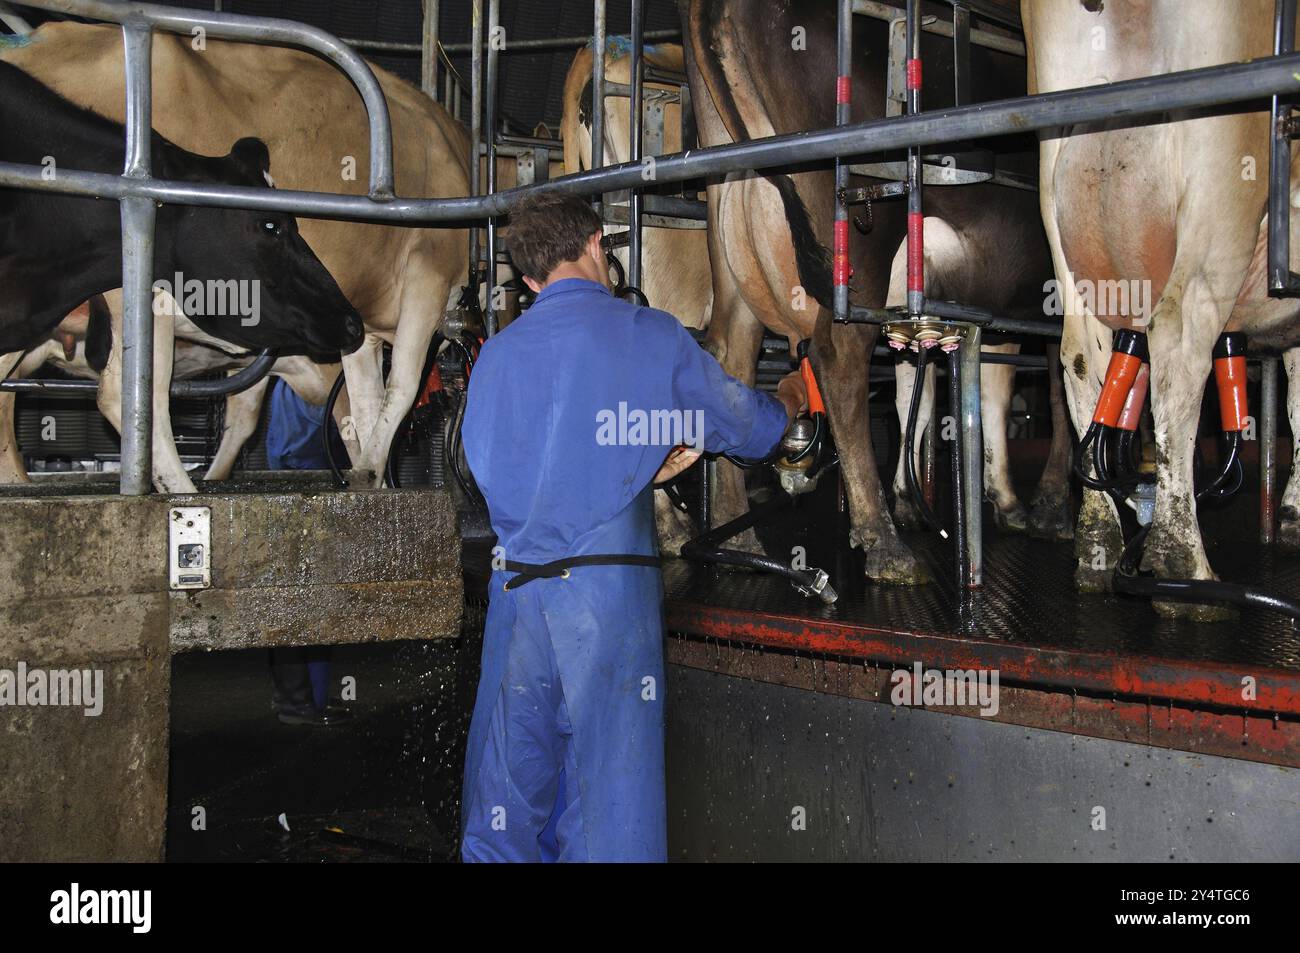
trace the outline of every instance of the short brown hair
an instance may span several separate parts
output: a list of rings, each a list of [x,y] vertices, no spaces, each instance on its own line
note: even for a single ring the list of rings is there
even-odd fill
[[[542,282],[562,263],[580,259],[588,239],[603,228],[601,218],[586,200],[577,196],[547,189],[528,193],[510,208],[507,243],[514,265],[527,277]]]

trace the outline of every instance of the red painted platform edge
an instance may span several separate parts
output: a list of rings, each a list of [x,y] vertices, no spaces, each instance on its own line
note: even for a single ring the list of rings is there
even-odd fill
[[[921,632],[822,619],[670,601],[665,606],[667,630],[843,657],[944,669],[997,669],[1005,682],[1122,696],[1300,718],[1300,672],[1137,656],[1120,656],[1070,649],[1051,649],[991,640]],[[1254,678],[1254,699],[1243,698],[1243,679]]]
[[[988,721],[1142,745],[1150,748],[1193,755],[1210,755],[1300,769],[1300,722],[1256,713],[1210,711],[1162,701],[1104,698],[1066,690],[1000,684],[999,709]],[[717,640],[705,641],[699,636],[679,634],[666,640],[667,662],[730,676],[776,684],[791,688],[858,699],[870,703],[894,705],[892,667],[864,660],[803,659],[788,653],[767,653],[740,642],[722,646]],[[987,719],[971,706],[922,706],[922,710],[983,721]],[[905,712],[916,706],[896,705]]]

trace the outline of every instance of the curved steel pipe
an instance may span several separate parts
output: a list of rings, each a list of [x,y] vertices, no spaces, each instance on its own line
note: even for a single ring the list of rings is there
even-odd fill
[[[224,397],[247,390],[267,376],[277,359],[274,351],[269,349],[261,351],[253,362],[235,374],[221,379],[207,380],[173,380],[169,392],[171,397],[181,399],[199,399]],[[9,379],[0,382],[0,391],[23,393],[38,393],[53,396],[71,396],[94,395],[98,390],[99,384],[96,380],[22,379]]]
[[[153,28],[188,36],[196,27],[215,38],[304,48],[327,59],[348,76],[360,94],[368,114],[370,146],[369,200],[386,201],[394,197],[394,184],[391,128],[386,100],[379,82],[363,57],[341,40],[326,31],[295,21],[170,7],[146,3],[93,0],[23,0],[25,6],[138,28]]]
[[[271,349],[263,349],[251,363],[236,373],[221,379],[172,381],[169,392],[171,397],[184,399],[224,397],[247,390],[267,377],[277,359],[275,352]]]
[[[656,162],[656,182],[664,184],[747,169],[758,170],[902,148],[914,143],[922,147],[1018,132],[1031,132],[1051,127],[1106,121],[1135,121],[1169,111],[1242,102],[1263,97],[1300,94],[1300,53],[1088,87],[877,120],[753,140],[659,157]],[[381,203],[364,197],[315,192],[155,180],[132,180],[104,173],[62,169],[56,179],[46,180],[43,167],[0,162],[0,185],[112,199],[135,196],[178,204],[278,211],[286,214],[390,223],[430,224],[460,227],[505,212],[528,189],[543,188],[587,196],[641,185],[643,171],[639,163],[626,163],[566,176],[543,185],[518,187],[486,196],[437,199],[397,198]]]

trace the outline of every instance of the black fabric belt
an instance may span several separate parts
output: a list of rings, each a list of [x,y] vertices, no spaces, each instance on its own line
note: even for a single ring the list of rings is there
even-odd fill
[[[516,589],[535,579],[546,578],[568,578],[570,568],[601,565],[624,565],[657,567],[661,565],[661,557],[636,554],[594,554],[589,555],[566,557],[543,564],[532,564],[506,560],[503,566],[506,570],[517,573],[503,585],[505,591]]]

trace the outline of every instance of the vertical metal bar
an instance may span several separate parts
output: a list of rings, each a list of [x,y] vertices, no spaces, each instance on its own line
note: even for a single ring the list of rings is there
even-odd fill
[[[421,62],[421,88],[430,98],[437,99],[438,87],[438,47],[440,0],[423,0],[423,12]]]
[[[630,118],[630,161],[636,163],[642,160],[643,78],[642,50],[644,29],[643,18],[643,0],[631,0],[630,57],[631,95],[629,102]],[[642,283],[642,239],[641,228],[643,200],[639,187],[629,190],[629,210],[628,281],[633,287],[640,288]]]
[[[1279,360],[1275,357],[1264,357],[1261,364],[1261,396],[1259,414],[1260,490],[1260,543],[1266,545],[1273,544],[1275,537],[1276,503],[1277,441],[1277,425],[1279,386]]]
[[[840,156],[835,159],[835,201],[833,243],[833,321],[846,322],[849,316],[849,232],[848,209],[845,193],[849,182],[848,164]],[[839,0],[837,20],[837,57],[835,122],[837,126],[847,125],[850,120],[852,53],[852,0]]]
[[[457,112],[453,98],[453,75],[450,69],[443,74],[443,104],[445,109],[454,116]]]
[[[953,52],[954,74],[954,106],[968,105],[971,100],[970,41],[970,10],[960,3],[953,3]]]
[[[156,206],[146,198],[126,198],[121,201],[123,319],[121,415],[122,421],[120,492],[125,495],[146,495],[152,488],[152,453],[153,329],[152,288]],[[148,25],[124,26],[126,90],[126,140],[124,176],[145,179],[151,176],[151,69],[152,31]]]
[[[909,318],[920,319],[924,304],[924,260],[921,150],[912,145],[908,150],[907,171],[908,200],[907,267],[908,292],[907,297]],[[906,17],[906,37],[909,56],[907,63],[907,116],[913,116],[920,112],[921,77],[919,0],[907,0]]]
[[[483,0],[473,0],[472,12],[471,51],[470,190],[472,196],[480,195],[480,146],[482,139],[482,113],[483,109],[482,66]],[[469,232],[469,286],[473,289],[479,288],[479,251],[480,243],[479,228],[476,224]]]
[[[960,350],[961,397],[961,418],[959,425],[962,432],[962,485],[967,555],[963,573],[965,586],[969,588],[982,587],[982,511],[983,489],[983,449],[980,382],[981,384],[981,330],[976,326],[968,326]]]
[[[485,124],[487,175],[487,195],[496,192],[496,155],[498,76],[500,45],[500,0],[489,0],[487,67],[485,99],[486,120]],[[498,326],[495,304],[497,281],[498,226],[496,217],[490,217],[487,223],[487,252],[488,300],[485,312],[485,331],[488,336],[495,334]]]
[[[606,47],[606,0],[595,0],[593,34],[592,91],[592,126],[591,167],[595,169],[604,166],[605,70],[604,56]],[[602,201],[601,197],[597,197],[597,205]]]
[[[968,478],[964,460],[966,442],[960,425],[954,431],[950,463],[952,485],[953,517],[952,521],[957,575],[957,584],[959,591],[969,588],[969,522],[966,515],[967,502],[966,485]],[[965,369],[962,359],[965,350],[960,348],[955,352],[948,352],[949,412],[956,415],[964,411],[964,391]]]
[[[1291,288],[1290,249],[1289,223],[1290,217],[1291,137],[1289,127],[1291,107],[1275,94],[1271,101],[1271,132],[1268,207],[1268,268],[1270,292],[1277,293]],[[1296,0],[1275,0],[1275,54],[1291,53],[1295,47],[1295,24]]]

